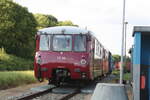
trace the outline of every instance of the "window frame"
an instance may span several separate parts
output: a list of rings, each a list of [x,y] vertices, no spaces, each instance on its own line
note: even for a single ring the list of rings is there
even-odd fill
[[[40,35],[39,42],[39,51],[51,51],[52,49],[51,48],[52,36],[51,34],[40,34],[39,37]],[[49,39],[48,42],[49,42],[48,46],[48,50],[41,50],[40,48],[41,36],[44,35],[42,36],[46,35],[44,36],[48,35]]]
[[[87,35],[85,34],[74,34],[73,37],[74,37],[73,42],[73,51],[76,52],[87,52],[87,43],[88,45],[87,40]],[[77,36],[81,36],[79,35],[85,36],[85,51],[75,51],[75,37]]]
[[[73,50],[73,35],[71,34],[53,34],[51,38],[51,42],[52,40],[51,45],[51,50],[54,52],[72,52]],[[55,35],[59,35],[66,36],[64,35],[71,36],[71,41],[72,39],[71,46],[71,50],[69,51],[55,51],[53,47],[53,41],[54,43],[53,39],[54,41],[54,36],[57,36]]]

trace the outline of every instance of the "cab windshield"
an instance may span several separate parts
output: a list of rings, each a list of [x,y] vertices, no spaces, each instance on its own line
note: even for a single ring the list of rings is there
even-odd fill
[[[41,35],[40,38],[40,43],[39,50],[45,51],[50,50],[50,38],[51,40],[50,35]]]
[[[73,43],[72,37],[72,35],[52,35],[54,36],[48,35],[41,35],[40,37],[39,50],[44,51],[50,51],[48,50],[57,51],[72,51],[72,50],[76,52],[85,52],[86,50],[86,36],[84,35],[80,35],[81,34],[77,35],[74,35],[74,41]],[[72,45],[73,44],[73,47]]]
[[[54,35],[53,38],[53,46],[52,44],[53,48],[53,51],[72,51],[72,36],[70,35]]]
[[[74,45],[74,51],[81,52],[86,51],[86,36],[84,35],[77,35],[75,36]]]

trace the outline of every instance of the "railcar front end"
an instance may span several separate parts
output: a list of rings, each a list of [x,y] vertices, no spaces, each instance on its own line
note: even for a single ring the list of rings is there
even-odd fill
[[[62,27],[62,30],[58,29],[50,28],[50,30],[48,33],[47,31],[44,33],[38,33],[36,37],[36,50],[34,66],[35,75],[38,80],[41,81],[45,78],[49,80],[49,83],[55,84],[57,83],[64,82],[68,82],[74,80],[89,80],[93,77],[91,77],[90,66],[90,56],[91,58],[88,47],[89,48],[88,44],[90,43],[89,35],[83,33],[79,33],[79,31],[76,31],[69,28],[67,31],[66,27],[64,31]]]

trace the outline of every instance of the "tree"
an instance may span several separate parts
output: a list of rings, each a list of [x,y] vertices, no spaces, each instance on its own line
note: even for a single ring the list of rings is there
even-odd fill
[[[34,35],[36,32],[37,23],[32,13],[28,12],[27,8],[21,6],[17,4],[10,0],[0,0],[0,47],[4,47],[7,53],[15,54],[15,55],[23,57],[29,57],[33,53],[34,45]]]
[[[128,56],[126,56],[126,62],[131,62],[131,58]]]
[[[121,58],[121,56],[119,55],[112,55],[114,62],[120,62]]]
[[[38,28],[37,26],[38,29],[48,27],[56,26],[58,22],[57,20],[58,19],[51,15],[38,14],[34,14],[34,16],[38,24]]]
[[[46,27],[59,26],[79,26],[74,24],[72,22],[68,20],[64,21],[59,21],[59,23],[56,17],[55,19],[55,17],[51,15],[39,14],[34,14],[34,16],[38,24],[38,25],[37,29],[46,28]]]
[[[68,20],[65,21],[61,21],[57,23],[59,24],[56,25],[61,26],[79,26],[74,24],[70,21]]]

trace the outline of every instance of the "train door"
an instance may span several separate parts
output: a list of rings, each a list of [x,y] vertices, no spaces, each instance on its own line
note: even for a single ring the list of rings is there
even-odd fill
[[[90,69],[90,74],[92,81],[94,78],[94,66],[93,68],[94,64],[94,41],[93,37],[91,37],[91,41],[89,45],[90,50],[89,48],[90,61],[90,66],[89,71]]]
[[[105,61],[106,53],[104,47],[103,49],[103,57],[102,61],[103,65],[102,63],[103,67],[102,65],[103,75],[107,74],[106,73],[106,66],[105,68],[106,64]]]
[[[101,76],[103,75],[103,47],[104,46],[100,45],[100,64]]]

